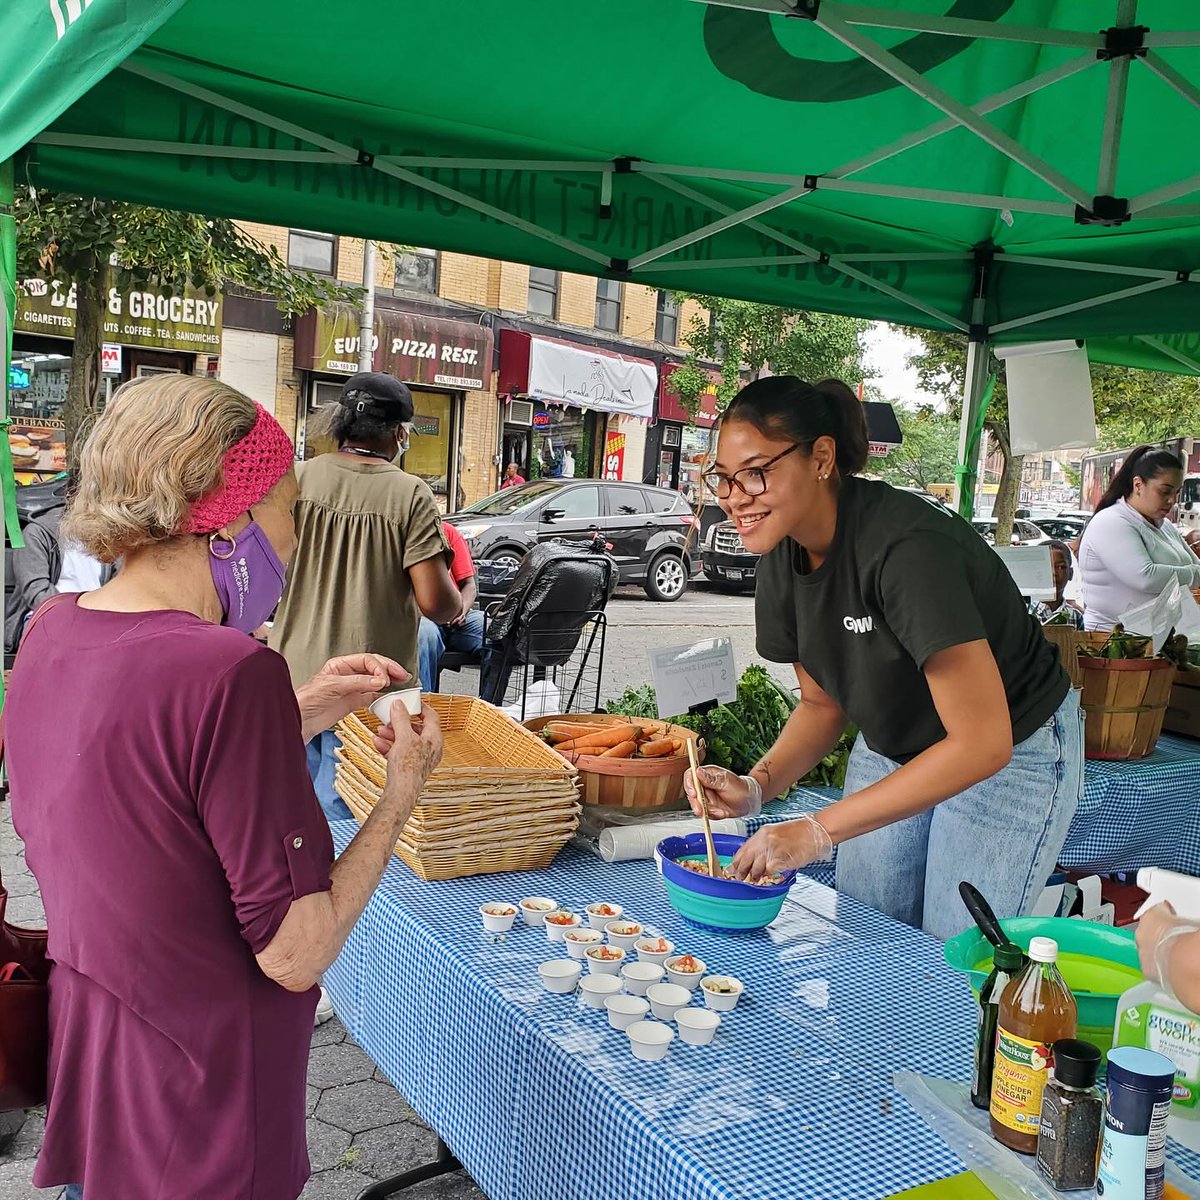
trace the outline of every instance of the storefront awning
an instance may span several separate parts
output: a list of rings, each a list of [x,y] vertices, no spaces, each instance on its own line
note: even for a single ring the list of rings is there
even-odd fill
[[[500,375],[498,387],[500,395],[532,397],[548,404],[561,404],[650,420],[653,415],[658,386],[658,371],[655,362],[606,349],[504,329],[500,336]]]
[[[658,419],[696,425],[702,428],[708,428],[715,424],[718,415],[717,402],[717,389],[721,376],[715,371],[707,371],[711,383],[700,396],[698,410],[694,419],[689,415],[676,392],[672,388],[670,381],[675,372],[680,369],[680,364],[666,363],[663,368],[660,382],[658,404]]]
[[[489,390],[492,376],[493,332],[485,326],[382,308],[375,309],[373,370],[386,372],[407,383],[461,390]],[[295,333],[295,364],[298,369],[351,375],[358,371],[359,311],[354,305],[336,304],[307,312],[297,319]]]

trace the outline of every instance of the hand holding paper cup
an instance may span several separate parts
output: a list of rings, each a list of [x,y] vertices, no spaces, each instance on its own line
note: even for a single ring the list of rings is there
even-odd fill
[[[422,708],[421,693],[419,688],[391,691],[371,703],[371,711],[385,725],[391,725],[393,706],[399,702],[412,718],[419,717]]]

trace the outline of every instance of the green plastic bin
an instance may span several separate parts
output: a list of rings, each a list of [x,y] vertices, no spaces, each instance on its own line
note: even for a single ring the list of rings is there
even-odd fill
[[[1060,955],[1059,967],[1078,1004],[1078,1035],[1106,1053],[1112,1046],[1119,998],[1127,989],[1144,980],[1132,931],[1083,921],[1061,918],[1014,918],[999,922],[1009,938],[1027,951],[1033,937],[1051,937],[1058,943]],[[977,996],[992,967],[992,947],[977,928],[973,927],[947,942],[943,953],[948,964],[968,975],[971,988]]]

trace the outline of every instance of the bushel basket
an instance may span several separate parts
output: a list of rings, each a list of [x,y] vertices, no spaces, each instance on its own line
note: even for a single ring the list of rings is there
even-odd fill
[[[1163,658],[1129,659],[1108,659],[1079,656],[1078,660],[1082,681],[1081,705],[1085,714],[1085,757],[1090,759],[1125,760],[1143,758],[1153,752],[1160,736],[1176,673],[1174,664]]]
[[[685,749],[667,757],[647,759],[623,759],[578,753],[573,760],[579,772],[584,805],[647,812],[678,809],[686,805],[684,778],[690,764]],[[699,762],[704,760],[704,742],[696,732],[660,720],[645,718],[628,718],[629,722],[657,735],[690,740],[695,743]],[[530,719],[525,726],[536,733],[552,722],[565,720],[582,724],[596,723],[598,729],[615,718],[604,714],[566,714]]]

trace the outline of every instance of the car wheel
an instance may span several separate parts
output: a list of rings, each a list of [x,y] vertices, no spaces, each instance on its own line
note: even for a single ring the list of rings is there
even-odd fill
[[[507,548],[503,548],[493,555],[489,556],[490,561],[497,564],[510,565],[514,568],[518,568],[525,555],[515,550]]]
[[[644,586],[647,595],[653,600],[661,602],[671,602],[677,600],[686,592],[688,584],[688,575],[682,559],[679,555],[667,552],[659,554],[651,561]]]

